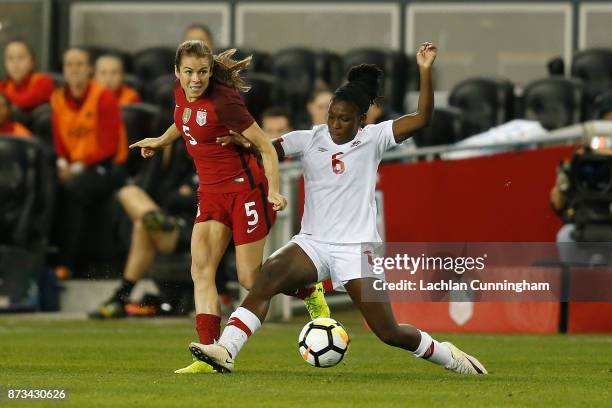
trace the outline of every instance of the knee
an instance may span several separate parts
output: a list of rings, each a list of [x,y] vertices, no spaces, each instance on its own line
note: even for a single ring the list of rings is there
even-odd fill
[[[133,185],[129,185],[123,187],[118,190],[117,194],[117,198],[123,208],[127,207],[133,202],[135,197],[142,192],[141,188],[137,186]]]
[[[242,274],[238,276],[238,280],[241,286],[250,291],[253,287],[256,279],[255,278],[255,272],[251,272],[253,273],[246,274]]]
[[[279,263],[272,260],[270,260],[265,262],[258,274],[254,278],[252,284],[247,289],[257,292],[261,292],[271,297],[283,291],[284,281],[284,275],[279,268]]]

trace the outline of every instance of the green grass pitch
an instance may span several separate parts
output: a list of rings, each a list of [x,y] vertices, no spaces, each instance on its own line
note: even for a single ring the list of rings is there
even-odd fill
[[[252,338],[238,358],[235,372],[228,375],[175,375],[172,371],[191,362],[186,345],[195,338],[192,319],[131,320],[106,322],[0,317],[0,406],[113,407],[367,407],[559,407],[612,407],[612,335],[552,335],[548,336],[435,334],[436,339],[451,341],[478,357],[492,374],[484,377],[460,376],[415,358],[409,353],[383,345],[370,333],[364,330],[358,315],[353,312],[340,312],[334,316],[348,328],[352,340],[349,353],[340,365],[330,369],[319,369],[305,365],[297,351],[297,335],[306,318],[297,318],[289,324],[267,324]],[[7,402],[6,395],[8,388],[62,388],[69,392],[68,400],[60,402]]]

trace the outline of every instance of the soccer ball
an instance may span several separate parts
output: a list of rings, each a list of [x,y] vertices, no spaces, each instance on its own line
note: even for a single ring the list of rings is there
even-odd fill
[[[346,330],[342,324],[331,318],[317,318],[304,326],[298,337],[298,350],[300,354],[306,362],[316,367],[332,367],[339,363],[347,352],[350,340]]]

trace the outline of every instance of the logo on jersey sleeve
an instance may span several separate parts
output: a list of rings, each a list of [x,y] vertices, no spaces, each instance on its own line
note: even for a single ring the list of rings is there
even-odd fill
[[[353,142],[350,146],[350,148],[356,147],[357,146],[361,144],[361,141],[357,140]]]
[[[191,114],[191,109],[189,108],[185,108],[182,116],[182,120],[184,124],[187,124],[190,118]]]
[[[202,126],[206,124],[207,120],[207,111],[205,110],[198,110],[197,112],[196,119],[196,123],[200,126]]]

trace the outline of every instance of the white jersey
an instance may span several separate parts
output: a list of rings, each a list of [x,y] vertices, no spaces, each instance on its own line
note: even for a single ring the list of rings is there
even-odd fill
[[[300,234],[318,241],[334,243],[382,242],[376,227],[377,209],[375,199],[375,188],[377,180],[377,169],[384,153],[391,148],[397,146],[393,135],[392,126],[393,121],[386,121],[379,124],[367,126],[359,131],[355,138],[347,143],[340,145],[334,143],[326,125],[315,126],[312,130],[291,132],[281,137],[281,144],[286,155],[301,154],[305,183],[305,205]]]

